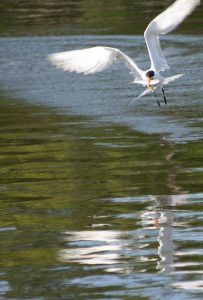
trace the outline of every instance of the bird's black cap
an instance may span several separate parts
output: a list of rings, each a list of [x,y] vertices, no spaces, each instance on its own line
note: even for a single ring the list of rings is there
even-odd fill
[[[146,73],[146,77],[152,78],[153,76],[154,78],[155,72],[151,70]]]

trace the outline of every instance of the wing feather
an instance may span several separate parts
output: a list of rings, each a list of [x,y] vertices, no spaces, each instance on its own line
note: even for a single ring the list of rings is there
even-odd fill
[[[118,49],[109,47],[96,46],[98,47],[86,48],[87,49],[68,51],[51,54],[47,57],[53,64],[59,68],[63,69],[65,71],[74,71],[78,73],[84,73],[85,75],[89,74],[93,74],[104,70],[108,68],[117,60],[121,60],[131,72],[136,79],[141,80],[144,72],[141,70],[139,68],[131,58]]]
[[[168,64],[161,49],[159,39],[159,35],[168,33],[175,29],[187,16],[191,14],[194,9],[200,4],[201,0],[176,0],[170,7],[160,14],[154,19],[152,20],[146,29],[144,35],[148,50],[151,61],[151,68],[156,71],[159,72],[169,68]]]

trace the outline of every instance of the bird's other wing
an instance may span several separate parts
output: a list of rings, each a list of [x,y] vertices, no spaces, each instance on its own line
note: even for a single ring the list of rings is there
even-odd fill
[[[173,81],[178,79],[183,76],[185,75],[183,74],[177,74],[179,75],[175,75],[170,77],[166,77],[164,80],[163,84],[168,84]]]
[[[166,34],[170,32],[176,28],[187,16],[191,14],[194,9],[200,4],[201,0],[177,0],[163,12],[153,19],[149,24],[145,31],[144,35],[148,50],[151,61],[151,69],[152,69],[158,72],[163,71],[169,68],[168,64],[161,49],[159,39],[159,34]]]
[[[63,69],[65,71],[74,71],[78,73],[84,73],[85,75],[89,74],[93,74],[104,70],[111,66],[113,62],[117,60],[121,60],[127,66],[134,77],[141,80],[143,72],[134,62],[131,58],[118,49],[109,47],[97,46],[98,47],[86,48],[87,49],[68,51],[51,54],[47,57],[53,64],[59,68]]]

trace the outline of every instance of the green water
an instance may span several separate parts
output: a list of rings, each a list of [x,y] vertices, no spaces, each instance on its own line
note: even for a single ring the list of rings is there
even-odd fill
[[[165,1],[159,0],[142,1],[136,0],[86,0],[68,1],[62,0],[58,1],[54,0],[36,1],[16,0],[18,1],[1,0],[0,7],[1,26],[0,30],[0,34],[5,36],[10,35],[14,36],[23,35],[55,35],[78,34],[142,34],[144,30],[153,17],[168,7],[174,1],[170,0]],[[177,31],[180,33],[190,34],[194,32],[197,34],[202,34],[202,22],[203,10],[201,5],[186,22],[182,24]]]
[[[150,293],[155,297],[157,286],[161,285],[162,291],[157,299],[162,299],[165,285],[170,291],[170,297],[183,297],[187,300],[187,293],[181,293],[168,283],[168,275],[171,283],[187,280],[187,284],[197,280],[202,272],[202,181],[202,141],[196,141],[180,144],[162,140],[161,134],[149,135],[134,131],[123,125],[98,125],[90,119],[72,115],[57,115],[53,109],[37,106],[29,105],[24,102],[1,97],[1,129],[0,133],[1,145],[1,200],[0,204],[1,218],[1,292],[3,299],[129,299],[151,299]],[[201,299],[202,294],[198,294],[192,299]],[[164,231],[171,231],[170,235],[164,235]],[[163,253],[157,249],[163,248]],[[141,275],[143,280],[138,280]]]

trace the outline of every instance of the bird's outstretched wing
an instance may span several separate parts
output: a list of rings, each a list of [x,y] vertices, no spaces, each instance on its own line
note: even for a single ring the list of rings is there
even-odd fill
[[[169,67],[160,46],[159,37],[160,34],[166,34],[170,32],[174,29],[200,4],[201,0],[177,0],[167,9],[150,22],[148,26],[145,31],[144,35],[148,50],[151,61],[151,69],[152,69],[158,72],[163,71]]]
[[[134,62],[131,58],[118,49],[109,47],[97,46],[98,47],[86,48],[87,49],[68,51],[51,54],[47,57],[51,62],[59,68],[63,69],[65,71],[74,71],[78,73],[93,74],[104,70],[111,66],[112,63],[118,59],[122,61],[129,68],[131,73],[137,80],[141,80],[143,72]]]

